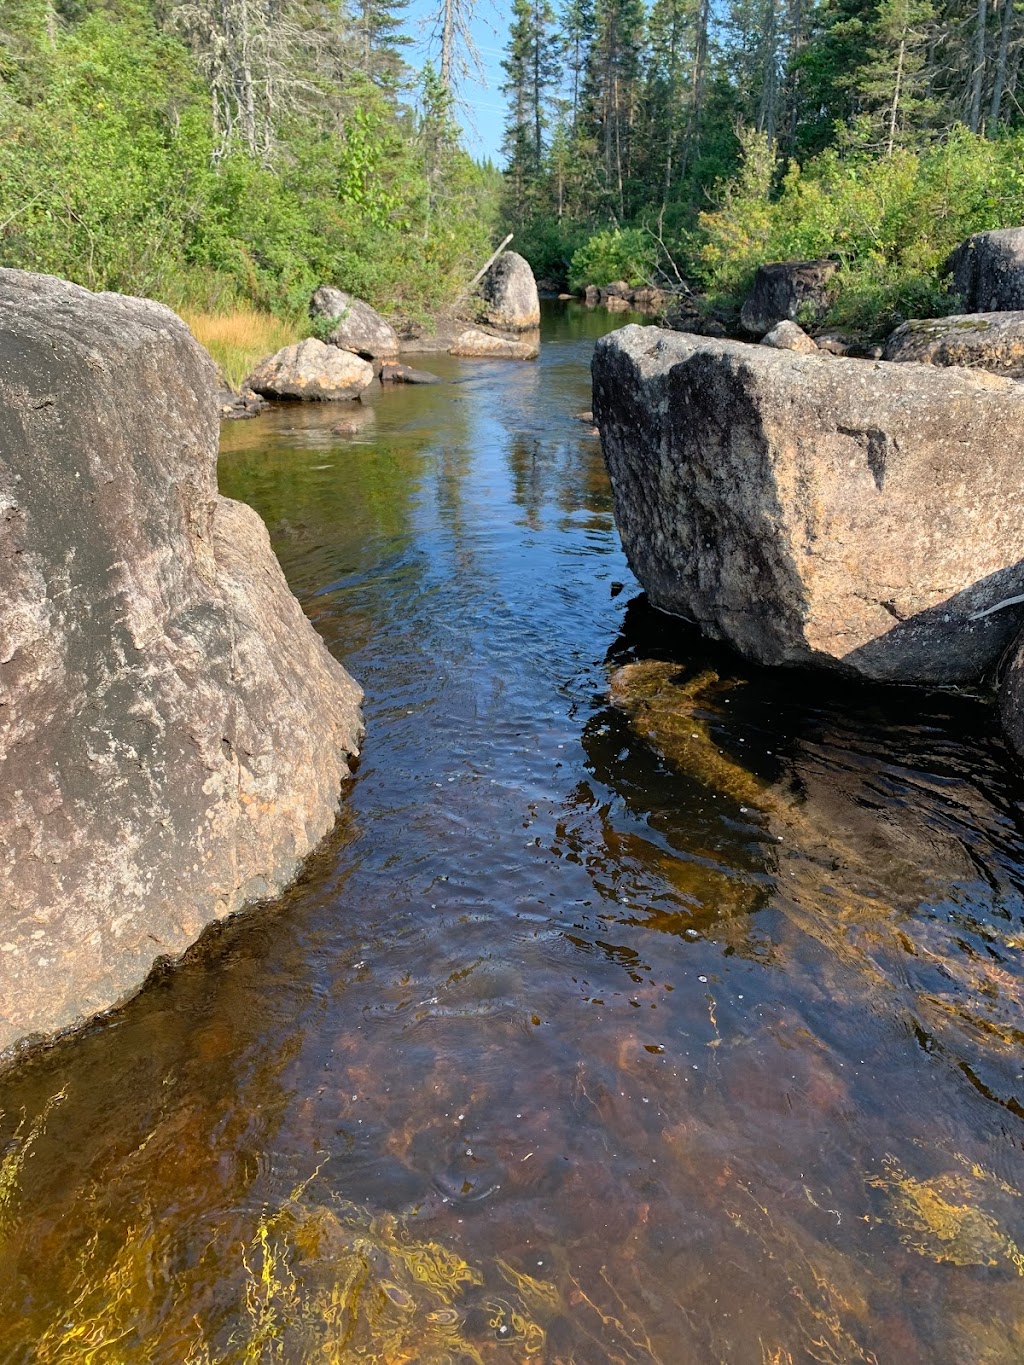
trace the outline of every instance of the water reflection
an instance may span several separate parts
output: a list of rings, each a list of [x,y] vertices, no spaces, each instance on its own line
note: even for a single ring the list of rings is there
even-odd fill
[[[262,511],[291,583],[326,640],[368,689],[368,742],[338,830],[288,896],[219,930],[112,1021],[25,1064],[0,1082],[0,1360],[250,1360],[764,1362],[1016,1362],[1023,1358],[1020,795],[988,707],[968,698],[858,689],[750,671],[648,610],[632,586],[615,536],[598,444],[573,414],[589,405],[588,346],[609,319],[573,308],[550,315],[539,366],[437,361],[445,385],[380,393],[373,420],[338,434],[336,411],[288,407],[226,431],[221,482]],[[60,1094],[30,1148],[31,1123]]]

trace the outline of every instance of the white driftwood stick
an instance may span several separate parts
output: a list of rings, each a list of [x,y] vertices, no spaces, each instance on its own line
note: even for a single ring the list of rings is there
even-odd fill
[[[984,618],[1013,606],[1024,604],[1024,595],[1018,595],[1001,601],[985,610],[972,614],[968,619],[973,622]]]
[[[468,285],[465,291],[467,295],[471,293],[492,265],[502,253],[513,239],[514,233],[509,233],[498,248],[494,252],[481,269]]]

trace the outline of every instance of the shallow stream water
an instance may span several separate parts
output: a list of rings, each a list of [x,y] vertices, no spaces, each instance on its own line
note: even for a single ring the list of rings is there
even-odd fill
[[[538,365],[429,360],[445,385],[378,392],[369,410],[290,406],[224,429],[221,486],[262,513],[291,585],[329,646],[366,688],[367,743],[336,831],[286,897],[219,928],[121,1012],[0,1078],[0,1362],[298,1361],[652,1363],[667,1365],[1013,1365],[1024,1360],[1024,795],[988,704],[973,697],[854,687],[818,677],[753,671],[647,608],[620,552],[598,440],[573,414],[588,407],[592,340],[625,319],[571,307],[549,310]]]

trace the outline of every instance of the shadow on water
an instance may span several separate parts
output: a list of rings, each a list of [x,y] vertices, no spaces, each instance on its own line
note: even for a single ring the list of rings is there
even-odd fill
[[[4,1075],[0,1093],[0,1361],[491,1361],[953,1365],[1024,1360],[1021,795],[988,705],[968,697],[857,687],[809,676],[758,672],[647,608],[620,554],[598,442],[573,414],[590,406],[587,364],[594,336],[625,319],[573,307],[548,311],[541,363],[521,366],[437,360],[445,386],[385,392],[341,435],[337,410],[288,407],[225,430],[221,485],[263,514],[291,584],[329,645],[367,687],[368,742],[336,831],[286,897],[218,928],[117,1015]]]

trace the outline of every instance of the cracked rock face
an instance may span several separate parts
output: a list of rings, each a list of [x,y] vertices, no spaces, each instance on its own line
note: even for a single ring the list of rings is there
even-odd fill
[[[613,487],[616,518],[631,566],[656,606],[689,619],[760,664],[823,664],[880,680],[948,684],[977,679],[1021,628],[1019,605],[972,621],[970,617],[1024,591],[1024,531],[1019,516],[1024,438],[1024,386],[993,376],[917,365],[818,357],[631,326],[599,341],[594,358],[594,410]]]
[[[156,958],[180,954],[210,922],[283,889],[335,819],[342,781],[361,740],[360,689],[326,650],[288,589],[262,522],[253,511],[216,494],[217,413],[214,367],[174,313],[149,301],[87,291],[51,277],[0,271],[0,1050],[29,1035],[52,1035],[116,1004],[138,989]]]

